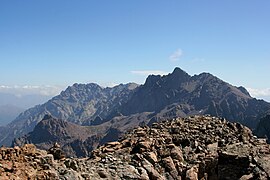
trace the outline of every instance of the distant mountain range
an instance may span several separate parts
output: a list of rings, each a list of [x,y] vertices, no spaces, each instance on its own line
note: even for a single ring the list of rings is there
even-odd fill
[[[0,126],[6,125],[12,121],[21,113],[27,109],[34,106],[38,104],[41,104],[47,101],[52,97],[38,94],[34,94],[22,95],[18,96],[14,94],[8,93],[0,92]]]
[[[15,106],[23,109],[27,109],[34,106],[38,104],[41,104],[47,101],[51,98],[51,96],[47,96],[39,94],[31,94],[17,95],[9,93],[0,92],[0,97],[1,101],[0,102],[0,106],[4,106],[9,105]]]
[[[14,138],[19,137],[32,131],[35,127],[43,118],[47,113],[57,118],[79,125],[88,126],[104,129],[100,132],[106,133],[101,138],[104,142],[112,140],[111,135],[115,138],[129,129],[139,125],[145,125],[168,118],[183,117],[196,114],[210,114],[214,116],[224,117],[228,120],[233,121],[237,121],[253,129],[256,127],[260,119],[270,112],[270,103],[252,98],[244,87],[235,87],[208,73],[191,76],[179,68],[175,68],[173,72],[165,76],[155,75],[150,75],[146,80],[144,85],[131,84],[119,85],[112,88],[103,88],[96,84],[75,84],[69,87],[59,95],[53,98],[44,104],[27,110],[21,114],[11,123],[5,128],[9,128],[9,132],[0,133],[0,140],[1,144],[10,145]]]
[[[1,126],[5,125],[9,123],[16,118],[19,114],[25,110],[25,109],[12,105],[0,105],[0,126]]]

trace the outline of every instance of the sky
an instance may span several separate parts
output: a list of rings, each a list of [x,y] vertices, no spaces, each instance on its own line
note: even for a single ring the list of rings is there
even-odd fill
[[[135,0],[82,0],[78,1],[72,0],[48,0],[44,1],[30,0],[0,0],[0,91],[10,92],[14,90],[26,92],[36,92],[55,95],[62,89],[74,83],[87,83],[94,82],[104,86],[112,86],[116,84],[130,82],[143,83],[148,74],[166,74],[173,71],[174,67],[179,67],[192,75],[204,72],[209,72],[229,83],[238,86],[242,85],[247,88],[253,96],[270,101],[270,10],[270,0],[228,0],[224,1],[208,0]]]

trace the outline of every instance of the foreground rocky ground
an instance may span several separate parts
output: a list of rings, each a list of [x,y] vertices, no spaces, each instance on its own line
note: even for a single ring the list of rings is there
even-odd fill
[[[195,116],[193,117],[176,119],[159,123],[155,123],[151,127],[139,127],[129,132],[121,139],[117,142],[111,142],[93,151],[91,157],[85,158],[66,158],[57,144],[54,147],[47,151],[36,149],[35,145],[29,144],[20,147],[8,148],[2,147],[0,150],[0,179],[110,179],[187,179],[191,180],[202,179],[270,179],[270,146],[262,139],[258,139],[252,135],[251,130],[237,123],[231,123],[219,118],[207,116]]]

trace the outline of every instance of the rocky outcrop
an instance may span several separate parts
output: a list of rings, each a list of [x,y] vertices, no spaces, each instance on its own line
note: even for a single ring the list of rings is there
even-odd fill
[[[207,116],[194,116],[187,118],[178,118],[171,121],[166,121],[159,123],[154,123],[151,128],[146,126],[137,128],[128,132],[125,136],[118,141],[114,142],[109,142],[95,150],[91,152],[91,157],[78,159],[79,158],[67,158],[63,156],[55,156],[54,151],[48,152],[36,149],[34,145],[24,145],[23,147],[5,148],[0,148],[0,175],[2,179],[69,179],[178,179],[188,179],[192,180],[201,179],[270,179],[270,146],[262,139],[258,139],[253,136],[250,129],[237,123],[230,123],[223,119]],[[53,148],[59,149],[57,143]]]

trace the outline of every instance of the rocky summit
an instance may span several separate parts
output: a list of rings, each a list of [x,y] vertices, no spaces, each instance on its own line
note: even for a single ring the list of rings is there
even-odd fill
[[[204,179],[240,179],[244,180],[249,179],[270,179],[270,146],[266,143],[265,139],[259,139],[253,136],[250,129],[238,123],[232,123],[220,118],[208,116],[191,116],[187,118],[177,118],[169,121],[165,121],[158,123],[153,123],[151,127],[146,126],[138,127],[127,132],[119,141],[113,142],[109,142],[102,146],[91,152],[89,157],[85,158],[67,158],[57,143],[47,151],[37,149],[33,144],[27,144],[21,147],[7,148],[3,146],[0,150],[0,175],[1,179],[107,179],[172,179],[185,179],[189,180]]]

